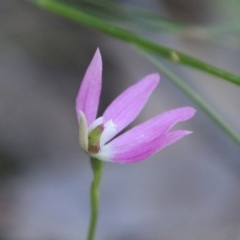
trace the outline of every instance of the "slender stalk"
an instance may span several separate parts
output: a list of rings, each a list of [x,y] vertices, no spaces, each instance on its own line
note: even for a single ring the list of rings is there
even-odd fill
[[[99,189],[102,173],[103,166],[103,162],[95,158],[91,158],[91,164],[93,172],[93,180],[91,186],[90,194],[91,204],[91,215],[89,224],[89,228],[88,233],[87,240],[94,240],[96,229],[98,217],[99,207]]]

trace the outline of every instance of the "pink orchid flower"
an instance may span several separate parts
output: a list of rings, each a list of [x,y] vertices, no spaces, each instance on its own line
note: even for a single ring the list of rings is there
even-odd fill
[[[159,74],[152,74],[148,75],[138,82],[127,89],[115,99],[105,111],[102,116],[96,119],[99,102],[102,83],[102,61],[100,52],[98,48],[84,76],[76,101],[76,108],[79,124],[79,141],[83,150],[92,157],[102,160],[119,163],[131,163],[143,160],[160,150],[164,147],[177,141],[192,132],[184,130],[169,131],[176,123],[190,119],[195,113],[195,109],[188,107],[184,107],[168,111],[157,116],[135,127],[115,138],[114,137],[130,123],[135,119],[146,103],[150,95],[157,85],[160,79]]]

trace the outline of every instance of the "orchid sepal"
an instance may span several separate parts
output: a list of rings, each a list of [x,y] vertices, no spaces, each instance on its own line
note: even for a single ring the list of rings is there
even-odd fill
[[[102,58],[99,50],[97,50],[86,72],[76,100],[76,108],[79,124],[79,139],[80,145],[84,151],[92,157],[100,160],[121,163],[129,163],[141,161],[149,157],[166,146],[171,144],[191,133],[190,131],[180,130],[168,132],[176,123],[187,120],[193,117],[196,111],[193,107],[184,107],[168,111],[153,118],[143,123],[116,137],[114,137],[135,119],[146,103],[152,92],[156,87],[161,79],[157,73],[148,75],[138,82],[128,88],[113,101],[100,118],[96,118],[101,88],[102,81],[101,77],[102,73]]]

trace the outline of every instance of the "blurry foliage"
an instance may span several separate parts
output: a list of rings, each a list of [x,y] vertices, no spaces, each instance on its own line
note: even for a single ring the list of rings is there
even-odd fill
[[[181,64],[197,69],[203,72],[208,73],[238,85],[240,85],[240,77],[236,75],[219,68],[167,46],[148,40],[147,36],[148,36],[147,32],[159,29],[158,33],[161,31],[167,31],[176,34],[184,34],[185,36],[210,40],[222,43],[222,37],[226,36],[226,39],[229,40],[229,34],[226,28],[229,30],[229,26],[224,27],[220,26],[212,26],[208,27],[204,26],[197,26],[193,24],[184,24],[132,6],[128,4],[118,4],[108,1],[69,1],[63,0],[59,1],[53,0],[31,0],[42,7],[66,18],[80,23],[121,40],[128,42],[144,50],[149,52],[149,54],[155,54],[165,58],[174,63]],[[235,132],[213,109],[209,108],[207,103],[199,96],[195,97],[195,93],[190,89],[188,90],[193,93],[187,95],[207,113],[234,141],[240,145],[240,137]],[[145,32],[141,31],[141,34],[137,34],[139,26],[141,30],[144,28]],[[234,33],[239,32],[238,28],[234,27]],[[179,80],[183,86],[184,82],[180,79]]]

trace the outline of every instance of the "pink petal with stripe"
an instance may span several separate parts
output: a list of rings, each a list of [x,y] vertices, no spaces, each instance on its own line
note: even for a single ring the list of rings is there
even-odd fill
[[[119,150],[121,151],[114,152],[112,153],[111,160],[112,162],[121,163],[132,163],[140,161],[145,159],[149,157],[158,151],[171,144],[179,140],[183,137],[191,133],[193,133],[189,131],[179,130],[178,131],[174,131],[166,133],[162,133],[164,134],[148,142],[143,142],[136,144],[136,145],[129,148],[126,144],[125,149],[121,148],[121,150],[119,149],[114,149],[114,151]]]
[[[98,108],[101,89],[102,83],[102,62],[101,55],[99,50],[98,48],[86,72],[80,87],[77,98],[76,99],[76,109],[79,120],[79,111],[82,111],[85,115],[87,120],[88,126],[92,124],[96,117]]]
[[[100,157],[105,158],[109,161],[117,161],[119,154],[127,154],[123,155],[128,159],[131,159],[131,154],[136,152],[137,149],[146,153],[148,152],[147,148],[149,147],[149,153],[151,153],[154,146],[159,146],[154,143],[155,139],[157,142],[161,141],[161,137],[166,135],[166,132],[178,122],[184,121],[194,116],[195,112],[195,109],[188,107],[184,107],[182,108],[174,109],[159,115],[131,129],[127,132],[121,135],[106,145],[103,149],[102,156]],[[155,152],[160,149],[156,149]]]
[[[112,136],[109,136],[109,140],[123,129],[130,123],[135,119],[144,106],[148,99],[150,95],[157,85],[159,81],[160,77],[158,74],[152,74],[147,76],[138,82],[127,89],[114,100],[106,110],[103,115],[104,121],[106,122],[110,120],[117,126],[116,131]]]

